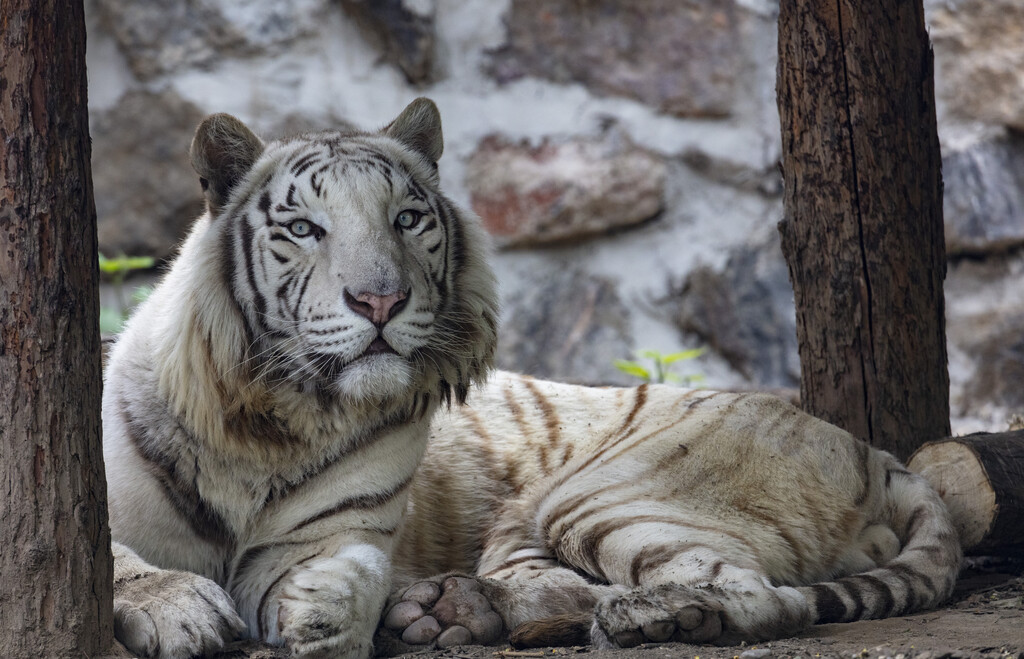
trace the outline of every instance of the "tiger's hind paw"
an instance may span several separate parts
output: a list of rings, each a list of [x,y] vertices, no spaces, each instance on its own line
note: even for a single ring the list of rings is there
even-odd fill
[[[116,638],[135,654],[144,657],[174,658],[213,654],[221,649],[225,643],[239,636],[246,627],[236,612],[231,598],[213,581],[191,573],[167,570],[154,570],[140,573],[115,585],[114,604],[114,625]]]
[[[722,606],[718,601],[692,588],[671,584],[648,588],[643,588],[602,600],[596,605],[594,622],[591,629],[591,639],[595,648],[604,649],[635,646],[644,643],[659,643],[671,641],[694,643],[717,643],[723,636]]]
[[[404,650],[400,645],[416,647],[430,646],[442,648],[472,643],[485,645],[494,643],[503,637],[504,624],[481,591],[479,583],[474,578],[450,576],[415,583],[397,596],[396,600],[386,613],[378,638],[384,633],[392,636],[391,643],[384,642],[398,651]]]

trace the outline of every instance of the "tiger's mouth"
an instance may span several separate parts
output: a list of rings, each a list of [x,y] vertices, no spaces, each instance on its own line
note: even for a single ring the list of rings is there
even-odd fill
[[[382,336],[378,336],[357,359],[373,355],[382,354],[397,354],[397,352]]]

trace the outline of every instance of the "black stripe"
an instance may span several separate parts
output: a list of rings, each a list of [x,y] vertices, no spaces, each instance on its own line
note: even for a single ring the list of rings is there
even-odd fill
[[[234,536],[225,520],[201,497],[194,477],[192,483],[185,482],[178,470],[176,459],[161,450],[162,439],[152,437],[148,428],[131,414],[127,401],[121,398],[120,403],[122,419],[128,433],[129,439],[141,458],[146,461],[148,472],[161,487],[163,493],[172,507],[200,539],[213,545],[226,549],[234,546]],[[198,463],[195,468],[198,478]]]
[[[252,227],[246,220],[241,223],[242,234],[241,238],[245,263],[247,280],[251,288],[257,313],[257,322],[265,329],[263,322],[264,315],[267,309],[265,298],[259,289],[255,278],[252,243],[254,239]]]
[[[344,499],[333,506],[318,513],[295,525],[288,533],[293,533],[319,521],[350,510],[364,510],[381,506],[392,500],[407,488],[412,482],[413,474],[410,474],[406,479],[388,489],[381,492],[367,493]]]
[[[831,584],[816,584],[809,587],[815,593],[815,606],[817,615],[816,624],[822,624],[838,622],[842,622],[846,619],[847,609],[842,600],[835,591]]]

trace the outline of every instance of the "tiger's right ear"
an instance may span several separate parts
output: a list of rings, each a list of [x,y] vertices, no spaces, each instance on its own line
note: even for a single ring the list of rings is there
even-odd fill
[[[197,129],[190,148],[191,165],[198,174],[212,216],[216,216],[226,202],[232,190],[251,168],[264,149],[264,143],[238,119],[228,114],[220,113],[209,116],[201,122]]]

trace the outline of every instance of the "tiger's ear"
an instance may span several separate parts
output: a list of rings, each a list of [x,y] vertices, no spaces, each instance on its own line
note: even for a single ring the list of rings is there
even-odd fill
[[[227,200],[232,190],[253,165],[264,149],[264,143],[238,119],[228,114],[220,113],[209,116],[201,122],[197,129],[190,148],[190,158],[192,166],[199,176],[209,207],[211,215],[216,216]]]
[[[386,126],[381,132],[411,148],[425,157],[432,163],[437,163],[443,153],[443,140],[440,114],[436,106],[431,100],[421,97],[411,102],[396,119]]]

